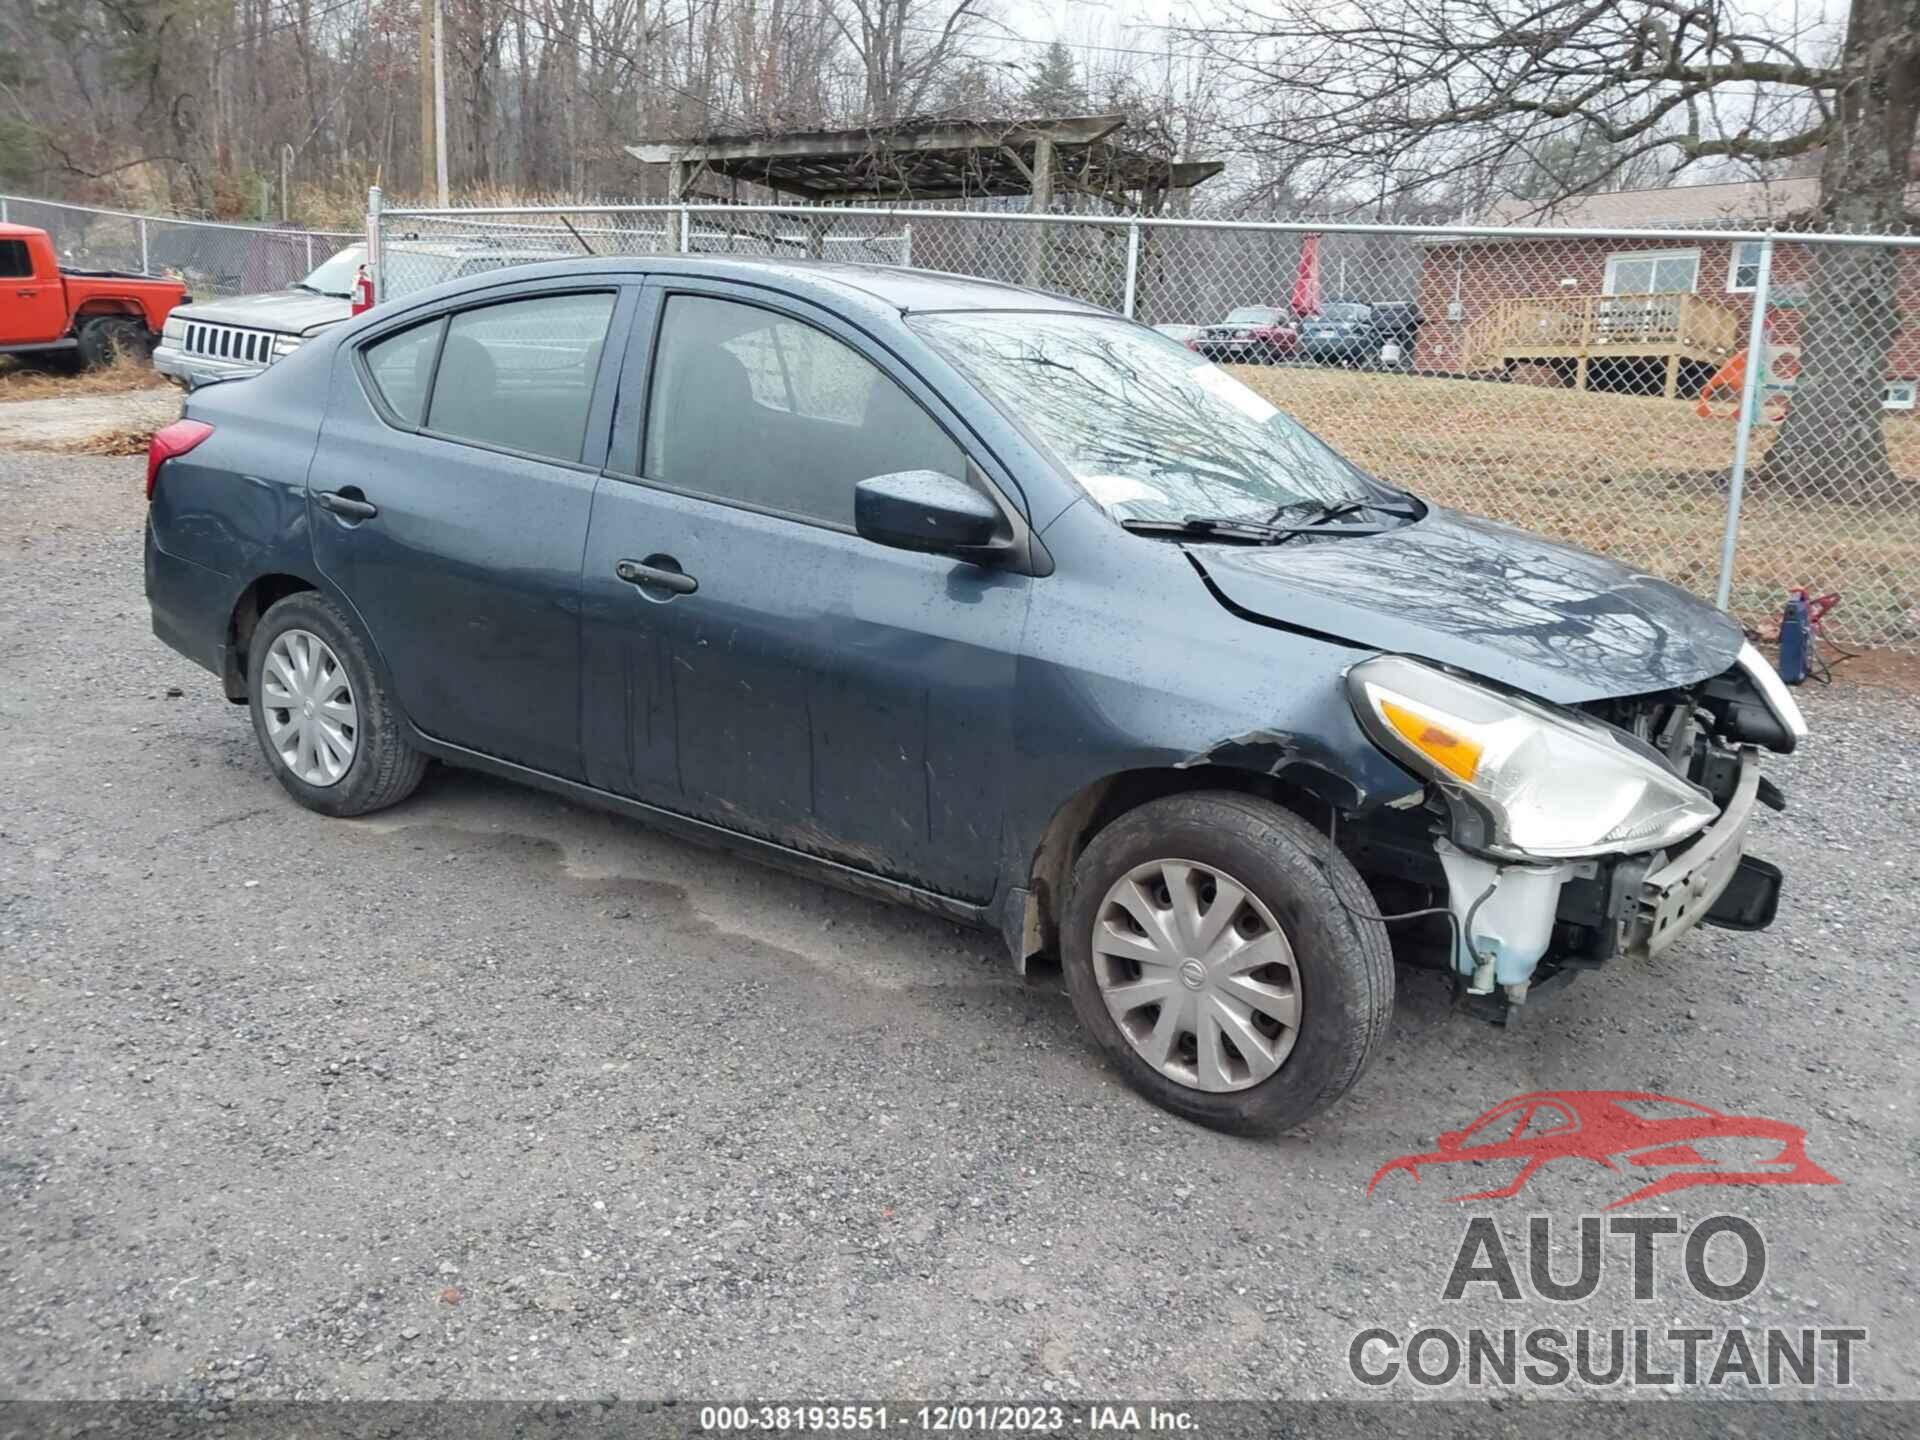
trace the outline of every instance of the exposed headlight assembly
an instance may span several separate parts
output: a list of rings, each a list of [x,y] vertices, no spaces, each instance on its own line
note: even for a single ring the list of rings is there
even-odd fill
[[[280,334],[273,339],[271,355],[274,360],[285,358],[299,348],[304,342],[306,336],[295,334]]]
[[[163,341],[176,347],[184,342],[187,324],[186,319],[176,313],[170,312],[163,323],[162,332]]]
[[[1650,747],[1593,719],[1492,690],[1403,657],[1381,656],[1354,665],[1347,674],[1350,699],[1368,735],[1387,753],[1439,786],[1452,806],[1456,844],[1502,856],[1556,858],[1659,849],[1697,832],[1719,816],[1709,794],[1674,774]]]

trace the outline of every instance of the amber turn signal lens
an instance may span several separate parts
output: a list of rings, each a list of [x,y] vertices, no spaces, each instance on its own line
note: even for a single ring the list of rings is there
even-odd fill
[[[1443,769],[1464,781],[1473,781],[1482,753],[1480,745],[1453,732],[1422,715],[1388,700],[1378,701],[1382,715],[1401,737]]]

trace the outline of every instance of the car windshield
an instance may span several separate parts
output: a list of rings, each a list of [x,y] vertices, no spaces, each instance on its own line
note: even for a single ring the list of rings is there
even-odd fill
[[[1260,307],[1239,307],[1230,311],[1226,318],[1227,322],[1270,323],[1275,319],[1275,311],[1270,308]]]
[[[1094,500],[1116,519],[1178,520],[1197,515],[1264,521],[1282,507],[1313,503],[1378,502],[1398,494],[1377,483],[1247,386],[1171,339],[1115,317],[1081,314],[950,312],[916,316],[908,322],[1037,439]]]
[[[365,245],[349,245],[319,265],[299,282],[296,287],[343,298],[351,298],[353,284],[359,268],[365,262]]]
[[[1320,318],[1336,321],[1349,322],[1362,322],[1370,319],[1370,307],[1364,304],[1335,302],[1325,305],[1320,312]]]

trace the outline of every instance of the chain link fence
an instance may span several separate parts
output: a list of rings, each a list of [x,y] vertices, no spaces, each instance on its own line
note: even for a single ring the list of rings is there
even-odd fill
[[[1825,628],[1835,643],[1920,649],[1920,239],[1717,230],[1625,231],[1190,221],[936,209],[693,205],[427,211],[377,208],[381,298],[492,267],[584,254],[725,254],[912,265],[1063,292],[1154,325],[1237,375],[1372,472],[1421,496],[1585,545],[1722,602],[1755,628],[1770,628],[1792,588],[1841,596]],[[71,265],[182,274],[201,298],[285,286],[361,235],[183,221],[3,196],[3,218],[47,228]]]
[[[235,225],[86,207],[13,195],[0,195],[0,221],[46,229],[64,265],[73,269],[113,270],[152,276],[177,275],[197,299],[211,299],[282,288],[300,279],[341,249],[365,242],[362,232],[313,231],[289,227]]]

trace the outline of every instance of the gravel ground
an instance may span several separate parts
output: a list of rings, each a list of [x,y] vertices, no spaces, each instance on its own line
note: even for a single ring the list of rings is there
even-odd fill
[[[1349,1099],[1306,1131],[1264,1142],[1226,1138],[1176,1122],[1126,1091],[1081,1038],[1057,974],[1014,977],[992,939],[695,849],[539,794],[443,769],[406,805],[366,822],[332,822],[293,806],[263,768],[242,710],[149,634],[139,578],[140,461],[0,453],[0,722],[8,761],[0,792],[0,1393],[16,1397],[685,1396],[1317,1397],[1371,1395],[1347,1373],[1348,1344],[1361,1327],[1810,1324],[1868,1328],[1851,1394],[1916,1399],[1916,934],[1920,913],[1914,699],[1859,684],[1805,692],[1816,740],[1776,769],[1794,808],[1762,820],[1755,849],[1787,865],[1791,891],[1771,932],[1694,934],[1661,961],[1587,976],[1502,1032],[1452,1012],[1440,980],[1405,970],[1389,1050]],[[1769,1241],[1766,1281],[1738,1305],[1704,1301],[1667,1264],[1656,1300],[1635,1302],[1617,1251],[1588,1303],[1440,1298],[1470,1213],[1490,1215],[1517,1246],[1534,1214],[1560,1222],[1557,1265],[1572,1268],[1572,1223],[1642,1182],[1593,1168],[1554,1166],[1514,1201],[1459,1207],[1446,1177],[1365,1192],[1376,1167],[1524,1090],[1647,1088],[1800,1125],[1839,1186],[1689,1190],[1634,1213],[1748,1216]]]
[[[169,386],[161,389],[102,393],[80,393],[54,398],[0,402],[0,447],[59,449],[103,434],[155,429],[180,416],[181,392]]]

